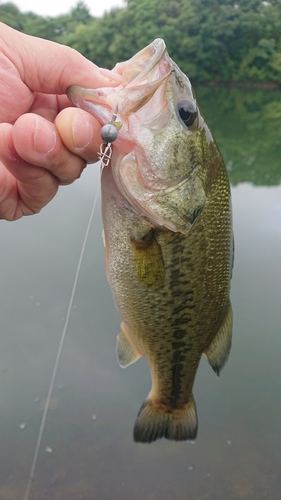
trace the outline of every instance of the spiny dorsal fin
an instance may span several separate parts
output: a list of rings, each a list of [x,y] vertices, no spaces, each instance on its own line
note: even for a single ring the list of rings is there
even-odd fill
[[[230,302],[223,322],[217,334],[209,346],[204,352],[207,357],[210,364],[213,369],[218,376],[221,370],[225,364],[228,358],[231,349],[232,329],[233,318],[231,305]]]

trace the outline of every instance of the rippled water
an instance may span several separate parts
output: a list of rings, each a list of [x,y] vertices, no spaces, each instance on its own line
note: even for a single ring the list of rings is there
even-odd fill
[[[140,406],[150,388],[150,374],[144,358],[125,370],[120,368],[115,358],[115,344],[119,321],[105,277],[104,254],[101,236],[102,227],[99,208],[95,213],[79,279],[72,312],[41,444],[30,499],[74,500],[132,500],[206,500],[238,500],[281,499],[281,374],[280,363],[281,341],[281,185],[280,143],[281,127],[281,101],[277,92],[198,88],[197,97],[226,159],[232,184],[235,240],[235,266],[231,295],[234,312],[233,345],[230,358],[220,377],[216,377],[203,357],[197,375],[194,391],[199,417],[199,433],[195,444],[160,441],[150,445],[134,444],[132,437],[133,423]],[[81,247],[99,179],[98,166],[90,166],[79,181],[72,186],[62,188],[58,196],[40,215],[11,223],[1,221],[0,299],[0,500],[23,499],[65,316]]]

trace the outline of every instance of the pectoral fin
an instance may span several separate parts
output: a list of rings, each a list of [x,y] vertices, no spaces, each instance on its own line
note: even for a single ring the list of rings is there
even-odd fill
[[[117,356],[118,361],[121,367],[124,368],[137,361],[142,355],[133,344],[130,339],[128,335],[126,325],[122,322],[120,327],[120,331],[117,337],[117,344],[116,348]]]
[[[165,272],[162,252],[161,248],[154,235],[152,230],[150,230],[140,239],[132,237],[131,240],[133,251],[135,270],[140,283],[150,289],[156,290],[164,286],[165,276]]]
[[[214,339],[209,346],[204,352],[207,357],[210,364],[213,369],[218,376],[221,370],[225,364],[228,358],[231,347],[232,331],[232,326],[233,318],[231,305],[230,303],[224,319],[224,320],[217,334]]]

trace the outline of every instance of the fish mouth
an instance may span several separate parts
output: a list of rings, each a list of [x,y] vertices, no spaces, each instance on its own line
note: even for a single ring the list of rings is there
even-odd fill
[[[124,86],[136,85],[141,82],[145,80],[153,69],[158,65],[163,56],[166,51],[166,45],[163,39],[158,38],[149,45],[137,53],[137,54],[127,61],[121,63],[117,63],[113,71],[118,73],[122,75],[123,81]]]
[[[170,230],[188,232],[193,222],[193,211],[178,208],[182,201],[182,197],[201,207],[205,193],[199,185],[200,197],[199,202],[195,193],[197,186],[194,174],[199,163],[193,161],[189,168],[170,171],[172,156],[164,152],[169,149],[168,138],[180,137],[182,133],[188,136],[192,132],[183,128],[176,111],[177,103],[187,98],[193,99],[190,82],[169,56],[164,40],[158,38],[127,61],[116,64],[112,71],[122,80],[118,86],[89,89],[73,86],[68,89],[68,97],[77,106],[91,113],[102,126],[108,123],[118,124],[118,134],[113,146],[110,166],[116,186],[126,205],[138,215],[159,226],[163,226]],[[162,141],[161,147],[157,144]]]
[[[67,91],[67,96],[74,105],[92,113],[102,126],[110,121],[115,113],[118,112],[118,121],[121,121],[127,132],[126,121],[126,117],[136,112],[144,106],[150,100],[161,85],[170,75],[172,71],[171,61],[166,49],[165,41],[159,38],[137,53],[129,60],[116,64],[112,71],[122,76],[122,83],[116,87],[105,87],[98,89],[88,89],[78,86],[70,86]]]

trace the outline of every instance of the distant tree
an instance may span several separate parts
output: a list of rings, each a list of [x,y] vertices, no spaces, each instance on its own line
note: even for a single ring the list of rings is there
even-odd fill
[[[17,6],[11,2],[7,2],[9,3],[0,3],[0,21],[20,31],[24,30],[25,19],[25,15],[21,13]]]
[[[79,26],[64,42],[74,47],[96,63],[111,67],[118,61],[127,59],[158,36],[164,38],[170,55],[194,81],[269,81],[281,82],[281,2],[277,0],[266,2],[259,0],[127,0],[125,9],[115,9],[86,26]]]
[[[120,31],[122,34],[122,24],[119,17],[122,13],[123,9],[113,9],[110,13],[106,13],[102,18],[97,18],[87,25],[80,25],[76,27],[75,31],[66,38],[65,43],[76,49],[89,59],[101,66],[110,68],[114,66],[118,60],[118,56],[122,59],[126,58],[126,53],[128,53],[130,58],[132,54],[131,47],[127,50],[127,46],[122,45],[121,50],[116,54],[112,47],[116,48],[114,41]],[[123,33],[121,36],[123,42]]]
[[[59,42],[64,42],[66,36],[74,32],[77,26],[89,24],[94,19],[90,14],[89,8],[87,6],[83,1],[78,1],[68,14],[64,14],[54,17],[44,17],[31,12],[21,13],[17,6],[12,3],[0,4],[0,20],[13,28],[31,35]]]
[[[77,4],[71,9],[70,13],[72,18],[76,23],[77,25],[82,24],[89,24],[93,19],[93,18],[90,13],[90,11],[87,5],[81,0],[77,2]]]
[[[67,27],[69,23],[69,15],[61,15],[54,18],[48,17],[36,16],[36,18],[32,18],[27,15],[26,19],[24,32],[31,35],[36,36],[50,40],[55,41],[60,41],[61,37],[65,36],[67,31]]]

